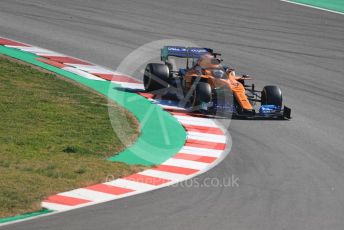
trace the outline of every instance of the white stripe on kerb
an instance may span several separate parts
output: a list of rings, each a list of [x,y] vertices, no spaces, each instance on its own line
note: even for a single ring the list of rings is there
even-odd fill
[[[76,198],[80,199],[84,199],[92,201],[99,201],[112,199],[116,198],[116,196],[109,194],[91,190],[83,188],[79,188],[81,189],[77,189],[66,192],[61,193],[57,194],[59,195]]]
[[[150,190],[156,188],[156,186],[142,183],[137,182],[124,179],[117,179],[115,180],[110,182],[104,183],[109,185],[116,186],[133,190],[137,191],[141,191]]]
[[[173,173],[166,172],[152,169],[150,169],[139,173],[139,174],[143,175],[148,176],[159,178],[165,179],[173,181],[179,180],[185,178],[185,175]]]
[[[5,47],[12,48],[21,49],[25,47],[27,48],[29,46],[24,46],[10,45],[4,45]],[[30,45],[29,47],[31,47]]]
[[[184,153],[196,155],[202,156],[219,157],[220,157],[223,151],[222,150],[208,149],[201,148],[189,146],[185,146],[178,152],[180,153]]]
[[[176,117],[178,121],[183,124],[192,125],[204,126],[211,127],[218,127],[214,121],[208,119],[202,118],[197,118],[193,117],[183,116],[174,115],[175,119]]]
[[[209,166],[209,164],[207,163],[198,162],[194,161],[178,159],[171,158],[161,164],[164,165],[174,166],[186,168],[195,169],[199,170],[204,169],[204,168]]]
[[[39,56],[45,55],[54,56],[64,56],[66,55],[49,50],[37,47],[22,47],[20,48],[23,52],[24,51],[36,54]]]
[[[105,81],[104,79],[97,77],[81,70],[77,69],[73,67],[63,67],[65,68],[61,68],[67,71],[71,72],[86,78],[92,80]]]
[[[41,204],[42,207],[50,210],[61,211],[67,210],[71,209],[71,206],[54,203],[46,202],[43,201]]]
[[[226,137],[223,135],[219,135],[203,133],[195,132],[188,131],[187,133],[187,137],[191,139],[198,140],[206,141],[211,142],[222,143],[226,143]]]

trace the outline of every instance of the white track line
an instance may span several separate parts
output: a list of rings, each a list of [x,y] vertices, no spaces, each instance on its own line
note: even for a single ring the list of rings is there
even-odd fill
[[[91,73],[108,74],[113,74],[114,76],[115,72],[108,70],[104,68],[92,65],[73,64],[69,64],[67,65],[72,66],[83,71],[85,71]]]
[[[32,46],[21,46],[5,45],[6,47],[20,49],[22,51],[23,51],[35,54],[38,56],[46,55],[53,56],[67,56],[60,53],[49,50],[43,48]]]
[[[329,12],[337,14],[344,15],[344,13],[342,12],[332,10],[324,8],[319,7],[306,4],[302,3],[295,2],[286,0],[280,0],[280,1],[289,3],[297,5],[305,6],[306,7],[315,9]]]

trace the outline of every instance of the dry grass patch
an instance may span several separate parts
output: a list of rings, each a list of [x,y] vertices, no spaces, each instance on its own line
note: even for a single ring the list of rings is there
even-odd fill
[[[55,75],[39,71],[29,66],[16,63],[0,56],[0,205],[0,217],[39,210],[39,203],[44,197],[59,192],[104,181],[108,175],[119,177],[143,170],[138,166],[131,166],[121,163],[112,163],[104,160],[108,157],[123,149],[127,145],[135,141],[138,135],[138,122],[125,110],[113,104],[111,111],[119,121],[128,124],[126,130],[121,130],[121,135],[127,135],[126,143],[122,143],[114,132],[109,119],[107,104],[107,100],[99,95],[62,79]]]

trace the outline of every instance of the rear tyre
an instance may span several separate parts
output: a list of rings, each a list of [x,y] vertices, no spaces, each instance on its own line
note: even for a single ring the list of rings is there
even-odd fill
[[[261,94],[261,104],[264,105],[271,105],[282,106],[282,93],[279,87],[275,86],[265,86],[262,91]]]
[[[144,87],[147,92],[150,92],[159,90],[167,88],[169,84],[169,68],[165,64],[155,63],[151,63],[146,66],[144,74],[143,83],[144,81]]]

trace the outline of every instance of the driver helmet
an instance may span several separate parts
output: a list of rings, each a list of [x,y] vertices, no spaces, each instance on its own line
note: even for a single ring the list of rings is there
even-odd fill
[[[220,60],[214,57],[213,55],[209,54],[205,54],[198,59],[197,64],[199,66],[202,68],[207,68],[205,69],[211,68],[213,69],[221,67],[220,66]]]

